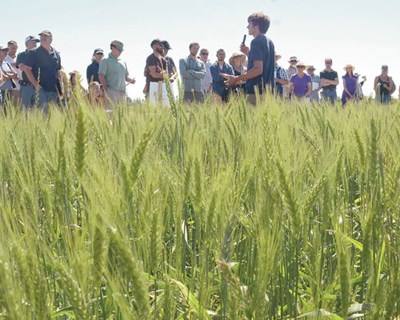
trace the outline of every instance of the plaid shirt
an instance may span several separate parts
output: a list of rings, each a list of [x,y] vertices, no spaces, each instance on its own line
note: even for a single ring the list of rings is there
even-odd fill
[[[289,77],[285,69],[276,64],[275,67],[275,79],[284,80],[289,81]],[[282,84],[278,83],[276,83],[276,85],[277,93],[281,95],[283,94],[283,88]]]

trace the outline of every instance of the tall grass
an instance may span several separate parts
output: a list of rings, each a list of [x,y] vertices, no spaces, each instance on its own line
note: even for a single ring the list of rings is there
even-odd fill
[[[367,103],[349,106],[345,109],[328,106],[312,107],[267,99],[257,108],[248,107],[243,100],[234,101],[223,107],[210,104],[187,107],[175,102],[171,109],[142,106],[120,106],[110,115],[99,109],[93,109],[82,101],[65,112],[53,109],[47,119],[38,112],[24,114],[11,110],[0,121],[0,319],[200,319],[347,319],[353,313],[365,319],[395,319],[400,316],[400,112],[397,105],[383,107]]]

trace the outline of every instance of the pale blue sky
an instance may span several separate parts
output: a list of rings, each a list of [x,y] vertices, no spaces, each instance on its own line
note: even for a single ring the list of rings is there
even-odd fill
[[[179,59],[186,56],[188,43],[194,41],[200,42],[201,46],[209,49],[213,60],[217,49],[224,48],[229,55],[238,49],[247,25],[247,16],[254,11],[263,11],[271,17],[272,23],[268,36],[274,41],[277,51],[283,55],[282,65],[287,66],[288,56],[295,55],[307,64],[314,64],[318,70],[322,68],[324,57],[331,56],[334,60],[334,67],[342,76],[344,64],[350,63],[355,65],[359,73],[369,76],[366,92],[371,94],[373,77],[379,73],[381,64],[388,64],[395,81],[400,85],[400,47],[398,39],[400,0],[337,0],[333,1],[317,0],[265,0],[241,1],[217,0],[189,1],[179,0],[157,1],[119,0],[38,0],[32,1],[23,0],[7,2],[7,8],[2,17],[3,26],[0,41],[4,44],[11,39],[16,40],[23,48],[23,39],[29,34],[36,34],[44,29],[52,30],[54,37],[54,45],[61,53],[64,67],[68,71],[77,70],[84,74],[94,48],[101,47],[108,51],[109,43],[114,39],[122,40],[125,44],[124,60],[128,63],[129,71],[138,81],[135,86],[129,86],[129,95],[133,97],[141,96],[144,83],[143,70],[146,56],[151,53],[149,43],[154,38],[168,39],[173,49],[170,53],[177,64]]]

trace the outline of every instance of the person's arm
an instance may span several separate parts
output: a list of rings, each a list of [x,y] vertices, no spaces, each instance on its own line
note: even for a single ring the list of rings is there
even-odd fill
[[[307,90],[306,97],[310,97],[312,93],[312,83],[310,80],[307,84]]]
[[[86,72],[86,76],[88,84],[90,84],[92,82],[93,78],[93,73],[91,69],[91,65],[90,64],[87,68]]]
[[[374,81],[374,88],[375,92],[378,92],[379,88],[379,84],[378,86],[379,82],[379,77],[376,77]]]
[[[206,75],[206,70],[205,65],[203,62],[201,65],[201,69],[199,71],[191,70],[190,71],[191,74],[195,79],[200,80],[204,79],[204,78]]]
[[[20,67],[25,73],[29,81],[38,92],[40,88],[40,86],[39,81],[35,79],[35,78],[32,71],[36,64],[36,53],[34,52],[29,52],[27,56],[24,64],[22,65],[21,63]]]
[[[154,65],[152,65],[148,67],[149,73],[149,74],[153,79],[157,79],[162,80],[164,79],[164,72],[159,72],[157,71],[157,67]]]
[[[393,91],[394,87],[394,82],[392,78],[390,76],[389,78],[389,87],[387,88],[389,92],[389,93],[393,93],[394,89]]]
[[[347,84],[345,79],[343,77],[343,85],[345,93],[351,98],[353,98],[352,94],[350,93],[347,87]]]
[[[125,80],[127,83],[134,84],[136,83],[136,79],[133,77],[131,77],[130,78],[129,73],[126,63],[125,66]]]
[[[179,61],[179,66],[181,77],[184,79],[189,79],[187,80],[193,79],[193,77],[187,68],[187,64],[184,58]]]
[[[103,61],[100,62],[99,69],[99,81],[101,84],[104,91],[105,92],[107,91],[108,87],[106,79],[107,69],[107,62],[103,60]]]

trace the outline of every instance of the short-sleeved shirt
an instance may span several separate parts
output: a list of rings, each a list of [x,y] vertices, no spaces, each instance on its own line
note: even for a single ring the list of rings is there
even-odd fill
[[[322,81],[322,79],[333,80],[331,81],[338,79],[338,73],[335,71],[329,71],[325,70],[321,72],[320,73],[320,77]],[[329,86],[325,86],[324,85],[323,90],[332,90],[336,89],[336,85],[330,85]]]
[[[266,37],[265,35],[261,34],[252,40],[249,53],[248,60],[248,70],[253,69],[255,61],[263,61],[263,71],[261,75],[255,78],[251,79],[247,81],[245,86],[247,95],[256,93],[254,89],[256,86],[261,94],[267,87],[274,88],[275,54],[275,50],[273,42]]]
[[[213,92],[217,94],[222,97],[226,95],[227,89],[225,85],[225,79],[221,76],[221,72],[223,74],[235,75],[233,69],[229,64],[225,63],[221,67],[218,62],[215,62],[210,68],[211,73],[213,82],[212,83]]]
[[[34,50],[28,52],[25,62],[26,65],[32,68],[32,71],[35,79],[39,81],[40,86],[46,91],[51,92],[57,92],[59,85],[59,72],[61,69],[61,59],[59,53],[53,48],[49,51],[41,46]]]
[[[26,50],[18,54],[16,62],[17,67],[19,68],[21,64],[26,64],[26,60],[28,56],[29,52],[30,51]],[[26,75],[25,72],[22,72],[22,80],[27,83],[30,83],[29,80]]]
[[[170,76],[174,75],[177,71],[177,69],[173,59],[172,58],[167,56],[168,57],[165,57],[167,68],[167,69],[169,76]]]
[[[297,97],[304,97],[308,91],[308,85],[312,83],[311,77],[305,73],[303,77],[301,77],[297,74],[293,76],[290,81],[293,85],[294,90],[293,91],[294,95]]]
[[[146,71],[147,69],[146,76],[147,82],[158,82],[163,80],[161,79],[154,78],[150,75],[149,68],[153,66],[156,67],[156,72],[160,73],[164,70],[167,70],[167,66],[165,58],[161,57],[157,57],[153,52],[146,60]]]
[[[92,82],[99,82],[99,75],[98,77],[99,71],[99,64],[97,61],[93,61],[87,68],[86,74],[87,80],[89,84]]]
[[[126,64],[119,58],[115,58],[110,52],[108,58],[102,60],[99,67],[99,74],[103,74],[105,78],[107,86],[109,89],[122,92],[126,92],[126,78],[129,74]]]

